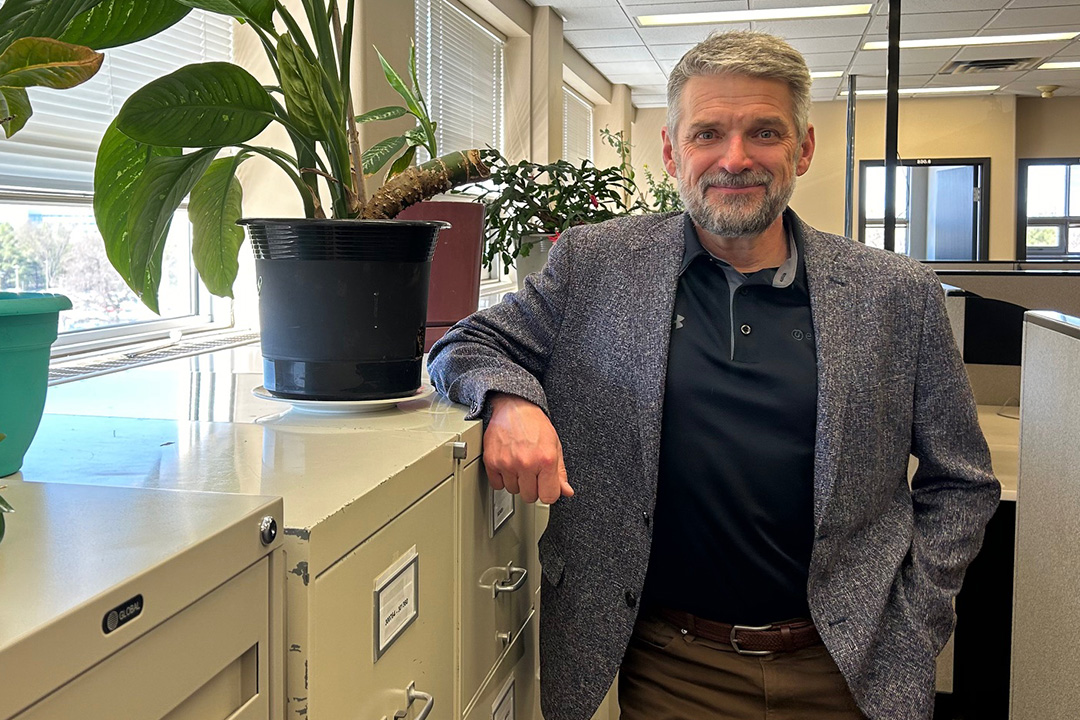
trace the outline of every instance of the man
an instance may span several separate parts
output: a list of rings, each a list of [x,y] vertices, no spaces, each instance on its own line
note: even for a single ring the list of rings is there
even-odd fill
[[[806,173],[814,153],[814,130],[808,123],[810,75],[801,56],[782,40],[758,33],[716,34],[688,52],[670,75],[663,159],[677,180],[688,213],[626,218],[564,232],[542,273],[529,278],[522,292],[463,321],[432,349],[430,370],[438,389],[486,419],[484,459],[492,486],[554,504],[541,541],[541,704],[547,720],[588,720],[621,667],[619,694],[624,718],[923,719],[932,717],[935,659],[953,626],[952,602],[999,497],[966,375],[951,335],[939,283],[919,263],[811,229],[786,208],[796,177]],[[920,461],[909,488],[909,453]]]

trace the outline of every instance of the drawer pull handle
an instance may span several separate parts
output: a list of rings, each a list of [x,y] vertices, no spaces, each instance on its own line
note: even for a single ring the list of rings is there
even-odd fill
[[[493,597],[497,597],[500,592],[513,592],[519,590],[525,583],[527,576],[527,569],[524,568],[514,567],[511,562],[506,568],[508,576],[506,581],[495,582],[493,586]],[[515,574],[519,574],[515,579]]]
[[[424,702],[424,706],[414,720],[426,720],[432,711],[434,704],[434,700],[432,695],[424,692],[416,691],[414,682],[407,687],[407,697],[409,707],[415,700],[420,700]],[[408,709],[396,712],[394,716],[395,720],[400,720],[408,716]]]
[[[496,632],[497,639],[501,641],[503,647],[510,645],[513,639],[513,631],[509,631],[505,632]]]

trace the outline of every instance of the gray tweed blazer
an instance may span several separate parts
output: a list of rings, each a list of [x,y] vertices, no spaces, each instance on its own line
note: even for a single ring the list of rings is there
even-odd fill
[[[863,712],[872,719],[929,719],[932,715],[936,656],[954,627],[952,602],[1000,496],[965,372],[950,330],[940,286],[932,271],[909,259],[814,230],[791,215],[797,232],[802,233],[818,357],[818,404],[814,485],[814,541],[807,590],[812,617]],[[430,373],[439,391],[483,417],[487,392],[516,393],[546,409],[562,440],[567,473],[577,494],[554,503],[539,547],[541,562],[541,689],[543,713],[548,720],[587,720],[601,702],[618,669],[634,625],[650,552],[651,528],[644,518],[654,509],[668,344],[683,244],[683,217],[675,215],[629,217],[565,231],[552,250],[545,270],[530,277],[522,291],[460,322],[431,350]],[[909,452],[919,459],[918,471],[908,487]]]

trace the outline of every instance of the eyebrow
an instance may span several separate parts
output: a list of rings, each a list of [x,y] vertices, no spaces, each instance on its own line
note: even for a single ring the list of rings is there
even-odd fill
[[[776,128],[792,129],[792,125],[784,117],[775,115],[769,115],[752,119],[751,126],[766,126]],[[697,132],[707,129],[712,129],[718,127],[718,123],[707,121],[698,121],[688,125],[685,130],[687,136],[691,136]]]

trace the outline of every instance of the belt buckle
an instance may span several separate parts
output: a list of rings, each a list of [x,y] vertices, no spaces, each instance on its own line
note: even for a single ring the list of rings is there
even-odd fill
[[[756,656],[772,655],[774,651],[762,650],[747,650],[740,647],[736,636],[739,630],[752,631],[763,631],[772,629],[772,625],[760,626],[755,626],[733,625],[730,632],[729,639],[731,645],[736,652],[741,655]]]

